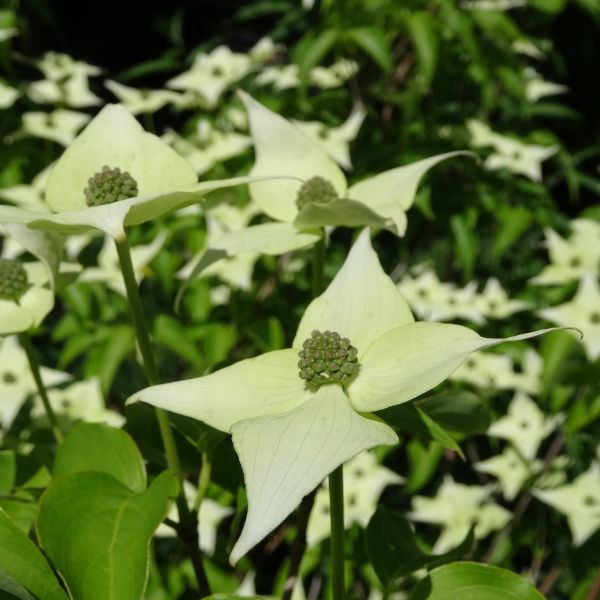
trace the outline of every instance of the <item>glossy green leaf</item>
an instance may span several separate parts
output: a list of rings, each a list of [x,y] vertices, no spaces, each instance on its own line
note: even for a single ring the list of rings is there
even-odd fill
[[[424,579],[418,585],[409,597],[409,600],[446,600],[453,598],[480,600],[543,600],[543,597],[528,580],[510,571],[489,565],[470,562],[456,562],[435,569]]]
[[[70,429],[64,441],[58,448],[53,467],[53,473],[55,477],[59,477],[81,472],[94,471],[105,473],[110,475],[134,492],[142,492],[146,487],[146,475],[142,456],[132,438],[126,432],[98,423],[79,423]]]
[[[176,491],[176,480],[170,472],[165,472],[155,479],[147,490],[137,494],[106,473],[81,471],[56,480],[42,496],[37,523],[37,531],[42,547],[65,581],[73,597],[79,600],[140,600],[146,583],[148,568],[148,545],[155,530],[167,513],[169,499]]]
[[[21,531],[2,509],[0,509],[0,590],[7,592],[21,600],[32,600],[36,599],[51,600],[66,600],[67,596],[60,586],[55,576],[43,555],[25,533]]]
[[[425,567],[433,567],[462,557],[470,551],[473,545],[474,537],[472,529],[462,543],[448,552],[440,555],[431,555],[424,552],[420,549],[411,526],[403,516],[381,505],[369,522],[366,532],[366,547],[369,558],[379,578],[384,585],[388,586],[400,578]]]
[[[439,47],[439,40],[436,28],[436,19],[432,13],[428,11],[419,11],[412,13],[408,21],[409,30],[415,47],[419,64],[421,74],[426,85],[429,86],[434,77],[438,61]]]
[[[390,73],[393,67],[393,61],[391,49],[389,41],[384,30],[377,27],[367,26],[357,27],[348,30],[344,35],[352,41],[377,63],[377,65],[386,73]]]

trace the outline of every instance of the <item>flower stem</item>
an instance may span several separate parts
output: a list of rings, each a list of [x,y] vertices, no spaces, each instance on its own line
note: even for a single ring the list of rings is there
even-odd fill
[[[19,342],[26,354],[29,364],[39,395],[41,399],[53,433],[55,440],[59,444],[63,441],[64,437],[59,421],[50,404],[46,388],[42,380],[39,363],[29,335],[26,331],[18,335]]]
[[[343,465],[339,465],[329,476],[330,515],[331,525],[331,557],[332,571],[331,575],[333,594],[333,600],[344,600],[345,596],[344,569],[344,511],[343,488]]]
[[[200,596],[210,594],[210,589],[202,561],[198,543],[197,518],[189,509],[184,493],[182,472],[175,439],[166,411],[160,408],[154,408],[159,427],[169,469],[175,474],[180,483],[180,492],[176,502],[179,518],[178,534],[186,546],[192,562],[198,583]],[[149,331],[147,325],[132,262],[130,249],[127,239],[123,237],[115,242],[117,252],[129,303],[132,318],[140,351],[142,355],[144,369],[149,383],[153,385],[160,383],[150,339]]]

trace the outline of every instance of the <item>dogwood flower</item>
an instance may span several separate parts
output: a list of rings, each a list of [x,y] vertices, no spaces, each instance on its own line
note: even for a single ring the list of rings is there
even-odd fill
[[[247,182],[253,179],[245,177],[199,183],[190,164],[156,136],[145,132],[133,116],[120,105],[106,105],[63,154],[52,169],[47,182],[45,199],[53,213],[45,213],[25,210],[14,207],[0,206],[0,222],[25,223],[32,227],[56,230],[63,233],[80,233],[94,229],[103,231],[117,240],[123,239],[125,226],[143,223],[176,209],[199,201],[211,191]]]
[[[239,92],[248,112],[251,131],[255,147],[256,159],[250,175],[259,176],[275,172],[282,175],[288,175],[291,179],[278,181],[282,185],[271,185],[267,182],[249,186],[251,196],[266,214],[278,222],[261,224],[247,229],[243,235],[224,236],[214,248],[223,250],[230,255],[241,252],[281,253],[314,244],[321,236],[313,230],[327,225],[354,227],[368,225],[386,227],[403,236],[406,226],[406,211],[412,204],[420,179],[435,164],[458,153],[449,153],[436,156],[384,172],[348,187],[344,174],[335,162],[297,126],[269,110],[246,94]]]
[[[533,493],[537,498],[565,515],[572,534],[574,546],[581,546],[600,526],[600,462],[594,462],[587,471],[578,476],[574,481],[553,489],[542,490],[536,489]]]
[[[97,376],[88,380],[75,382],[64,388],[48,390],[48,399],[53,410],[59,419],[71,422],[79,421],[104,423],[113,427],[121,427],[125,422],[125,418],[117,412],[106,408],[104,397],[101,388],[100,380]],[[31,414],[33,418],[40,420],[47,420],[47,415],[40,397],[36,396]]]
[[[538,460],[525,461],[521,455],[508,445],[501,454],[492,457],[486,460],[478,462],[474,466],[478,471],[492,475],[497,478],[499,487],[504,497],[509,501],[513,500],[526,482],[536,473],[541,469],[543,462]]]
[[[0,80],[0,108],[6,109],[12,106],[19,96],[19,92],[11,86]]]
[[[533,68],[525,68],[524,73],[526,82],[525,87],[525,93],[526,97],[529,101],[534,103],[545,97],[567,93],[568,89],[567,86],[544,80]]]
[[[176,102],[179,98],[179,94],[170,90],[157,90],[139,89],[127,86],[115,81],[108,80],[103,83],[117,98],[120,104],[126,108],[131,114],[136,115],[142,113],[153,114],[165,106]]]
[[[518,451],[525,460],[530,461],[534,459],[541,443],[565,419],[561,414],[548,417],[539,408],[535,402],[526,394],[522,392],[517,392],[509,405],[507,415],[494,422],[488,429],[487,434],[493,437],[498,437],[508,440]]]
[[[86,267],[79,277],[79,281],[97,281],[105,283],[108,288],[125,297],[127,296],[126,290],[119,264],[119,259],[115,246],[110,237],[105,237],[105,242],[97,257],[98,267]],[[158,253],[162,247],[167,237],[166,231],[161,231],[150,244],[142,244],[131,247],[131,259],[136,280],[139,284],[148,272],[148,265]]]
[[[27,356],[19,344],[15,335],[7,337],[0,337],[0,423],[3,429],[8,429],[28,397],[37,392],[37,387],[29,366]],[[52,387],[68,381],[71,377],[69,374],[42,366],[40,370],[41,376],[46,388]]]
[[[542,60],[545,58],[545,54],[531,41],[525,38],[521,38],[515,40],[511,45],[511,49],[516,53],[538,60]]]
[[[81,71],[79,71],[62,80],[52,79],[46,79],[30,83],[27,89],[27,94],[32,101],[43,104],[59,104],[75,108],[83,108],[100,105],[104,102],[90,90],[88,76]]]
[[[517,312],[531,308],[531,304],[524,301],[510,299],[498,280],[495,278],[489,278],[486,283],[482,293],[477,295],[476,303],[482,315],[488,318],[503,319]]]
[[[576,219],[570,222],[571,235],[566,239],[550,228],[545,229],[545,243],[551,262],[538,274],[529,281],[537,285],[555,285],[577,280],[589,273],[598,273],[600,269],[600,223],[590,219]]]
[[[401,483],[404,479],[386,467],[381,466],[372,452],[363,452],[348,462],[345,466],[343,474],[344,484],[344,525],[347,530],[355,523],[359,524],[362,528],[366,528],[370,519],[376,510],[379,498],[387,486]],[[318,490],[308,523],[306,534],[307,543],[309,547],[317,544],[330,535],[329,492],[326,485]]]
[[[344,264],[326,291],[309,305],[302,318],[291,348],[267,353],[235,364],[203,377],[147,388],[133,395],[128,401],[141,401],[198,419],[233,436],[233,442],[244,471],[249,507],[243,530],[232,552],[231,560],[235,562],[269,533],[333,470],[359,453],[380,444],[395,444],[398,438],[391,428],[368,413],[411,400],[440,383],[474,351],[510,340],[518,340],[542,334],[547,330],[501,339],[480,337],[476,332],[461,326],[428,322],[415,323],[407,304],[389,277],[385,275],[370,242],[370,231],[365,228],[352,248]]]
[[[504,508],[490,500],[492,490],[491,486],[470,486],[458,483],[447,475],[434,498],[415,496],[412,501],[412,510],[407,516],[416,521],[442,525],[443,529],[433,548],[433,553],[443,553],[458,545],[466,536],[473,525],[476,539],[481,539],[485,537],[491,532],[502,528],[509,522],[512,514]]]
[[[570,326],[577,328],[583,335],[582,342],[589,359],[593,361],[600,357],[600,290],[597,277],[591,274],[582,277],[577,291],[572,300],[557,306],[540,310],[538,314],[545,319],[551,322],[561,324],[569,322]]]
[[[63,146],[67,146],[74,140],[76,135],[90,119],[89,115],[75,111],[63,109],[59,109],[50,113],[40,112],[42,111],[27,112],[22,115],[22,128],[25,133],[34,137],[53,141]]]
[[[88,76],[95,76],[101,74],[101,68],[81,61],[77,61],[67,54],[52,52],[46,52],[42,59],[37,62],[37,67],[42,71],[46,78],[54,80],[63,80],[71,76],[81,73]]]
[[[46,167],[32,179],[31,184],[18,184],[10,187],[0,188],[0,198],[22,208],[30,209],[36,211],[44,211],[49,212],[49,208],[43,199],[44,190],[46,185],[48,176],[50,171],[50,167]]]

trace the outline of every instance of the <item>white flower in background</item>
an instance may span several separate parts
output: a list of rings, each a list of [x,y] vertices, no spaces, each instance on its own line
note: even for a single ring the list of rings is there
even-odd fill
[[[551,262],[536,276],[529,281],[537,285],[551,285],[564,283],[579,279],[589,273],[598,273],[600,269],[600,223],[590,219],[574,219],[570,224],[571,233],[568,239],[564,238],[555,231],[549,228],[545,229],[546,244]]]
[[[48,104],[59,104],[75,108],[82,108],[100,105],[104,102],[90,90],[88,76],[80,71],[62,80],[48,79],[37,81],[30,84],[27,89],[27,94],[31,100],[37,103]]]
[[[105,236],[105,242],[97,257],[98,266],[85,268],[79,278],[80,281],[103,282],[109,288],[125,297],[127,296],[124,282],[115,245],[109,236]],[[149,272],[149,264],[159,252],[163,245],[167,236],[167,230],[162,230],[150,244],[142,244],[131,247],[131,256],[134,272],[138,286]]]
[[[300,86],[299,68],[295,63],[288,65],[273,65],[263,68],[254,81],[258,85],[272,85],[274,89],[280,91],[296,88]]]
[[[104,83],[105,87],[111,91],[128,111],[134,115],[143,113],[152,114],[169,104],[176,104],[180,98],[180,94],[171,90],[159,90],[139,89],[127,86],[115,81],[107,80]]]
[[[90,120],[90,116],[84,113],[63,109],[59,109],[50,113],[40,112],[27,112],[22,115],[22,128],[24,132],[34,137],[53,141],[64,146],[68,146],[75,138],[77,134]]]
[[[52,52],[47,52],[37,63],[38,68],[42,71],[46,78],[54,80],[63,80],[74,75],[83,74],[87,76],[95,76],[101,74],[102,70],[100,68],[81,61],[77,61],[67,54]]]
[[[345,122],[341,125],[337,127],[329,128],[323,123],[317,121],[305,122],[293,120],[292,122],[296,125],[331,157],[336,162],[345,169],[350,170],[352,166],[349,149],[349,145],[356,137],[364,120],[366,113],[362,107],[358,107],[358,109],[354,110]]]
[[[531,68],[526,68],[524,71],[525,83],[525,94],[528,100],[534,103],[543,98],[566,93],[569,90],[567,86],[544,80],[537,71]]]
[[[259,207],[251,201],[243,207],[235,206],[223,203],[207,210],[205,214],[207,230],[207,236],[205,247],[177,273],[177,277],[187,280],[195,276],[195,270],[208,248],[223,235],[244,229],[253,217],[260,213]],[[260,254],[255,252],[251,252],[217,260],[198,274],[199,277],[217,277],[233,288],[245,290],[251,289],[253,268]],[[219,305],[227,302],[229,296],[228,288],[225,294],[218,294],[213,298],[211,289],[211,298]]]
[[[529,396],[523,392],[517,392],[513,398],[508,408],[507,414],[493,423],[487,430],[487,435],[508,440],[526,461],[532,461],[535,457],[542,441],[564,421],[564,416],[560,414],[547,416]]]
[[[0,80],[0,108],[5,109],[11,107],[20,95],[16,89]]]
[[[462,9],[490,12],[503,12],[517,8],[527,6],[527,0],[465,0],[460,5]]]
[[[407,516],[416,521],[441,525],[443,529],[433,548],[433,553],[444,553],[462,542],[473,525],[476,539],[481,539],[487,536],[490,532],[503,528],[510,521],[512,514],[502,507],[490,500],[492,486],[470,486],[457,483],[450,477],[446,476],[435,497],[414,496],[412,500],[412,510]]]
[[[200,175],[208,171],[216,164],[230,159],[241,154],[251,146],[251,140],[248,136],[232,131],[222,131],[212,126],[208,120],[200,119],[195,135],[188,138],[184,138],[172,130],[168,130],[161,138],[170,145],[191,164],[197,174]]]
[[[280,44],[275,44],[273,40],[267,36],[260,39],[248,52],[249,55],[253,62],[258,63],[265,63],[274,59],[277,54],[284,47]]]
[[[512,447],[507,446],[501,454],[492,457],[486,460],[478,462],[474,466],[478,471],[492,475],[498,479],[498,485],[504,497],[509,501],[513,500],[526,482],[530,478],[540,470],[543,464],[540,460],[525,461]]]
[[[217,530],[221,522],[236,511],[231,507],[225,506],[209,498],[204,498],[201,503],[198,513],[198,532],[201,550],[211,557],[215,552],[217,538]],[[196,499],[197,489],[189,481],[184,481],[183,486],[188,505],[193,506]],[[175,531],[170,527],[163,523],[158,528],[155,534],[158,537],[175,537]],[[170,509],[167,517],[173,521],[177,521],[178,515],[176,506],[173,504]]]
[[[324,89],[332,89],[340,86],[358,71],[358,63],[348,60],[341,60],[328,67],[317,66],[310,70],[308,76],[308,81],[310,85]],[[271,65],[263,68],[254,81],[258,85],[272,85],[275,89],[280,91],[299,87],[301,82],[300,80],[299,69],[295,63],[288,65]]]
[[[516,371],[512,360],[509,356],[488,352],[478,352],[474,354],[460,367],[451,375],[450,380],[465,382],[492,391],[511,390],[518,390],[532,394],[538,393],[540,389],[540,378],[543,366],[540,356],[532,349],[527,349],[521,364],[521,371]]]
[[[519,300],[511,300],[496,278],[488,279],[482,292],[476,296],[476,304],[481,314],[488,318],[503,319],[517,312],[528,309],[532,307],[531,303]]]
[[[18,35],[19,33],[18,29],[15,27],[0,27],[0,42],[3,42],[14,37]]]
[[[46,184],[52,164],[44,169],[33,178],[31,184],[20,184],[13,186],[4,188],[0,188],[0,198],[22,208],[37,211],[50,211],[43,198]]]
[[[594,462],[587,471],[578,476],[574,481],[553,489],[536,489],[533,493],[537,498],[565,515],[572,534],[574,546],[581,546],[600,526],[600,462]]]
[[[225,46],[219,46],[210,53],[202,53],[197,55],[191,68],[187,71],[168,81],[166,85],[172,89],[191,92],[195,93],[203,99],[209,108],[215,107],[225,90],[248,74],[254,68],[251,58],[247,54],[235,53]]]
[[[48,396],[51,407],[59,419],[64,419],[72,422],[79,421],[104,423],[113,427],[121,427],[125,422],[125,417],[118,412],[106,408],[104,397],[101,388],[100,379],[97,377],[87,380],[73,383],[64,388],[48,390]],[[34,419],[43,420],[47,419],[45,410],[40,398],[36,395],[31,414]]]
[[[534,181],[541,181],[542,177],[541,166],[542,162],[546,160],[558,152],[559,148],[555,145],[549,146],[543,146],[523,143],[513,138],[501,135],[493,131],[484,123],[474,120],[467,121],[467,127],[471,136],[471,143],[473,147],[485,147],[492,146],[494,150],[484,161],[484,168],[491,170],[506,169],[514,173],[523,175]]]
[[[344,523],[346,530],[356,523],[365,528],[377,508],[378,501],[383,491],[387,486],[401,483],[404,479],[389,469],[380,465],[374,453],[370,452],[363,452],[344,465]],[[308,521],[307,534],[307,543],[309,547],[317,544],[324,539],[330,536],[329,491],[326,484],[317,491],[314,505]]]
[[[542,60],[545,58],[545,54],[531,41],[525,38],[521,38],[516,40],[512,43],[511,48],[515,53],[519,54],[538,60]]]
[[[0,422],[3,429],[8,429],[28,397],[37,392],[37,388],[30,370],[26,354],[18,343],[16,336],[0,337]],[[48,388],[61,384],[72,378],[69,374],[42,366],[40,371],[44,385]]]
[[[596,275],[587,274],[581,279],[577,292],[571,301],[557,306],[540,310],[538,314],[545,319],[551,322],[561,324],[568,323],[570,327],[577,328],[583,334],[582,343],[590,360],[594,361],[600,357],[600,289]]]

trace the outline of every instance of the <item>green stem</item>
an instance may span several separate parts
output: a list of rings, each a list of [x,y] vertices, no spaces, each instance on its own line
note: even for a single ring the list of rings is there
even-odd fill
[[[166,411],[156,406],[155,411],[166,456],[169,469],[175,474],[180,483],[180,492],[176,501],[179,518],[179,536],[185,544],[191,559],[199,586],[199,591],[201,596],[210,594],[210,590],[204,569],[199,549],[196,516],[189,509],[184,493],[182,472],[175,439]],[[125,235],[120,239],[115,241],[116,248],[126,290],[139,348],[142,355],[144,369],[149,383],[154,386],[160,382],[152,348],[150,338],[132,262],[130,248]]]
[[[330,515],[331,525],[331,555],[332,571],[331,575],[333,595],[333,600],[344,600],[345,596],[344,571],[344,511],[343,488],[343,465],[339,465],[329,476]]]
[[[26,354],[29,364],[39,395],[41,399],[55,439],[59,445],[63,440],[64,436],[57,417],[53,410],[48,397],[47,391],[42,379],[38,360],[34,349],[31,340],[29,333],[23,332],[18,335],[19,342]]]
[[[210,483],[212,472],[212,464],[206,452],[202,452],[202,464],[198,484],[198,488],[193,510],[197,513],[203,500],[206,495],[207,490]]]

